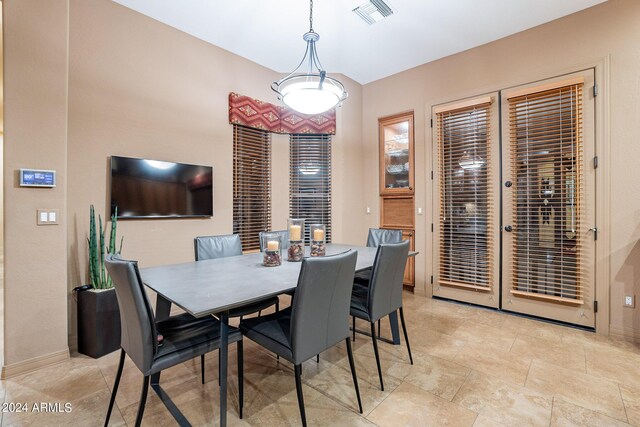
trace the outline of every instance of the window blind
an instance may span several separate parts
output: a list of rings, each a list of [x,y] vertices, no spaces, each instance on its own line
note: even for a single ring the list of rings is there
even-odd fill
[[[494,248],[491,239],[495,219],[494,210],[494,196],[490,180],[492,164],[490,144],[494,144],[490,130],[490,117],[491,97],[481,99],[452,106],[448,109],[436,109],[439,166],[440,218],[439,224],[440,230],[439,273],[438,280],[440,285],[462,287],[477,290],[491,290],[493,279]]]
[[[305,218],[305,241],[309,243],[309,224],[320,223],[326,225],[326,240],[330,243],[332,234],[331,221],[331,136],[324,134],[290,134],[290,218]]]
[[[508,98],[509,107],[510,147],[513,182],[513,234],[512,263],[514,270],[511,288],[512,294],[579,303],[581,301],[583,268],[581,259],[586,233],[581,233],[584,163],[583,157],[582,110],[583,82],[578,82],[560,87],[532,90]]]
[[[271,137],[269,132],[234,124],[233,130],[233,233],[239,234],[244,251],[259,250],[259,231],[271,230]]]

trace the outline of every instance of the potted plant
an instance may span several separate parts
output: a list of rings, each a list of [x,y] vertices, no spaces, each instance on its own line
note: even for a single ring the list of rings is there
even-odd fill
[[[89,235],[87,239],[89,260],[89,285],[76,288],[77,292],[78,352],[96,358],[112,352],[120,348],[121,336],[119,311],[115,289],[106,269],[105,262],[106,254],[121,253],[123,237],[120,241],[119,247],[116,253],[117,208],[111,219],[108,246],[105,246],[105,239],[106,223],[104,229],[101,218],[98,214],[98,230],[96,226],[94,206],[90,205],[90,226]]]

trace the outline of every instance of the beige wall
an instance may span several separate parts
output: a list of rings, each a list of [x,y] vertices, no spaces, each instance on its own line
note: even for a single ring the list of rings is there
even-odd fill
[[[72,0],[70,11],[69,50],[69,147],[68,152],[69,290],[86,280],[86,235],[89,205],[94,204],[103,217],[107,214],[107,160],[111,154],[210,165],[214,165],[214,216],[209,219],[119,221],[119,233],[125,236],[123,254],[145,266],[193,260],[193,236],[232,233],[232,126],[228,124],[228,92],[233,91],[271,102],[277,102],[268,84],[282,75],[109,1],[99,0]],[[360,86],[347,80],[347,87],[355,94],[338,112],[338,131],[334,139],[335,174],[359,176],[360,124]],[[288,135],[274,135],[272,158],[273,229],[285,228],[288,214]],[[357,186],[336,186],[334,191],[336,228],[336,239],[359,237],[358,225],[344,220],[350,199],[362,199]],[[74,303],[70,299],[70,346],[75,344]],[[357,163],[344,171],[340,170],[348,159]],[[344,123],[349,120],[357,121],[354,127]]]
[[[67,356],[67,228],[64,219],[67,208],[67,71],[68,3],[64,0],[41,2],[16,1],[3,1],[4,39],[4,98],[6,105],[4,112],[4,163],[5,281],[4,364],[10,366],[45,355]],[[22,167],[58,170],[58,186],[52,189],[20,188],[17,170]],[[60,226],[36,226],[36,212],[38,208],[60,209]]]
[[[4,159],[5,219],[5,366],[63,353],[75,343],[75,314],[70,289],[86,281],[86,238],[88,208],[91,203],[105,217],[107,201],[107,158],[113,154],[214,165],[214,218],[198,220],[121,221],[119,231],[125,235],[124,254],[146,266],[191,260],[194,235],[231,232],[232,222],[232,130],[227,121],[227,95],[231,90],[266,100],[275,99],[267,84],[278,77],[277,73],[106,0],[52,0],[48,2],[5,0],[5,138]],[[361,87],[342,75],[351,96],[338,111],[338,131],[333,144],[333,216],[335,241],[352,242],[364,241],[367,227],[379,225],[377,118],[402,111],[415,110],[416,158],[416,206],[426,210],[417,220],[416,248],[421,252],[416,264],[418,290],[423,289],[430,271],[430,237],[426,230],[431,221],[430,191],[431,135],[427,127],[430,105],[559,74],[585,64],[610,59],[611,82],[601,89],[610,101],[605,112],[611,121],[611,194],[601,195],[611,201],[611,245],[611,330],[635,333],[640,327],[637,309],[621,309],[621,295],[635,292],[640,275],[640,199],[636,161],[640,147],[633,138],[640,134],[638,115],[640,104],[639,2],[631,0],[611,0],[605,4],[531,30]],[[273,136],[273,227],[284,228],[287,215],[288,137]],[[51,190],[17,188],[17,168],[26,167],[58,169],[59,187]],[[36,227],[36,208],[60,208],[61,226]],[[372,215],[365,215],[365,206],[373,207]]]
[[[637,141],[640,130],[640,51],[637,44],[640,39],[640,2],[633,0],[611,0],[606,3],[495,42],[415,68],[363,86],[363,142],[366,154],[363,176],[366,183],[377,183],[377,117],[414,109],[416,132],[416,208],[424,207],[428,215],[418,216],[416,248],[421,253],[416,262],[417,281],[430,293],[426,278],[431,275],[431,237],[428,231],[431,221],[431,182],[427,177],[431,168],[431,131],[429,124],[431,105],[554,76],[602,61],[610,61],[610,78],[601,88],[605,109],[598,113],[601,125],[610,119],[610,135],[605,135],[604,142],[610,141],[610,158],[599,152],[604,163],[610,162],[611,194],[602,192],[598,196],[601,201],[610,199],[611,228],[607,229],[601,218],[599,225],[603,230],[603,237],[610,236],[610,273],[602,279],[611,283],[610,325],[612,333],[640,334],[640,305],[634,309],[622,308],[623,294],[640,294],[640,198],[640,170],[637,165],[640,154],[640,145]],[[378,207],[378,191],[376,185],[365,185],[365,204]],[[364,218],[368,226],[377,225],[377,213]],[[597,299],[606,298],[609,289],[605,285]],[[597,242],[607,252],[607,239]],[[437,43],[437,40],[425,40],[424,43]]]
[[[282,75],[107,0],[58,0],[49,2],[6,0],[6,138],[5,161],[7,234],[6,281],[6,364],[9,368],[44,357],[76,345],[75,305],[70,290],[86,281],[86,239],[89,205],[93,203],[103,218],[107,215],[108,157],[112,154],[210,165],[214,165],[214,216],[210,219],[120,221],[119,234],[125,236],[123,252],[126,257],[139,260],[142,266],[193,260],[193,236],[232,232],[232,128],[228,123],[228,93],[234,91],[272,102],[276,99],[268,84]],[[335,241],[364,240],[367,229],[348,213],[351,206],[362,206],[360,186],[361,154],[361,89],[359,84],[344,78],[352,97],[338,112],[338,133],[334,138],[334,174],[352,184],[334,186]],[[288,212],[288,136],[273,135],[273,228],[285,228]],[[17,190],[15,170],[23,166],[57,169],[59,185],[55,190]],[[35,209],[42,207],[61,209],[61,226],[45,228],[35,226]]]

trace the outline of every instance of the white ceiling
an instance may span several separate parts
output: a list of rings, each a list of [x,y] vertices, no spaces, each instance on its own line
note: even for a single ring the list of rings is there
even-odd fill
[[[487,43],[598,4],[606,0],[386,0],[396,13],[371,27],[350,11],[366,0],[314,0],[314,30],[321,35],[317,47],[320,60],[327,72],[344,74],[362,84],[368,83],[416,66]],[[293,70],[302,58],[305,46],[301,35],[309,30],[309,3],[304,0],[114,0],[116,2],[278,72],[287,73]]]

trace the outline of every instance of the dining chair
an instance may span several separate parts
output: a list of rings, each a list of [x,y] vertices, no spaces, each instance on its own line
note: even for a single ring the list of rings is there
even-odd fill
[[[263,241],[262,236],[267,233],[279,235],[281,238],[281,248],[283,252],[288,249],[290,245],[289,234],[288,230],[278,230],[276,231],[263,231],[259,232],[260,248],[260,252],[264,252]]]
[[[398,243],[402,241],[402,230],[387,229],[369,228],[368,236],[366,246],[369,247],[377,247],[381,244],[392,243]],[[371,276],[371,268],[356,273],[354,280],[355,284],[367,287]]]
[[[119,307],[121,322],[121,350],[118,368],[104,425],[107,426],[111,415],[123,370],[125,355],[128,355],[144,376],[143,385],[135,425],[139,426],[142,420],[150,382],[152,387],[180,425],[187,424],[185,418],[161,387],[159,383],[161,371],[220,348],[220,322],[212,316],[196,318],[186,313],[170,317],[167,320],[156,322],[142,282],[136,261],[122,260],[118,255],[108,254],[105,261],[108,273],[113,280]],[[242,357],[243,359],[242,335],[237,328],[229,327],[229,343],[237,342],[238,365],[239,415],[242,419],[243,391]],[[164,338],[160,341],[156,338],[160,335]]]
[[[303,362],[330,348],[344,340],[346,343],[349,361],[360,413],[363,413],[348,326],[349,306],[357,255],[356,251],[348,251],[337,255],[303,259],[292,306],[279,312],[260,317],[245,319],[240,322],[240,329],[245,336],[294,364],[295,380],[299,407],[303,426],[307,426],[301,379]]]
[[[238,234],[231,234],[229,235],[201,236],[194,238],[195,260],[198,261],[235,256],[239,256],[243,254],[240,238]],[[229,313],[230,318],[237,317],[241,317],[258,312],[260,314],[261,311],[274,305],[277,312],[279,309],[279,301],[278,297],[271,297],[237,308],[231,309]]]
[[[355,318],[363,319],[369,322],[371,327],[371,335],[381,387],[384,391],[382,374],[375,329],[375,322],[399,310],[402,328],[411,364],[413,363],[403,311],[402,302],[403,277],[409,249],[409,240],[399,243],[379,244],[372,269],[371,278],[368,288],[354,287],[352,292],[350,313],[354,320],[354,337],[355,335]]]

